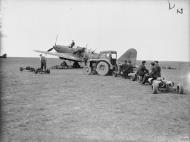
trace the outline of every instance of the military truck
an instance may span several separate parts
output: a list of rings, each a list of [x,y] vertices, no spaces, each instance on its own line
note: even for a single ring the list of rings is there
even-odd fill
[[[97,74],[103,76],[114,73],[115,70],[117,70],[117,51],[111,50],[107,50],[109,51],[101,51],[98,57],[99,58],[93,59],[89,59],[89,60],[86,67],[84,67],[84,72],[87,74]]]

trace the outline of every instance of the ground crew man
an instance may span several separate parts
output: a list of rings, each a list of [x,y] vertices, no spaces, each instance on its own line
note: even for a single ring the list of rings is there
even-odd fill
[[[128,64],[126,59],[124,62],[124,64],[121,64],[119,70],[120,73],[124,71],[125,68],[127,68]]]
[[[85,66],[87,66],[88,58],[86,54],[84,52],[83,55],[83,59]]]
[[[46,60],[45,55],[44,57],[41,53],[40,56],[41,66],[42,72],[43,70],[46,71]]]
[[[146,61],[142,61],[142,63],[139,67],[136,74],[142,77],[143,78],[145,74],[147,74],[149,72],[145,65],[146,63]]]
[[[133,81],[137,80],[137,77],[140,76],[141,77],[139,81],[139,82],[143,80],[141,79],[143,79],[145,74],[149,73],[149,72],[145,65],[146,63],[146,61],[142,61],[141,65],[139,66],[136,73],[135,74],[134,78],[132,79]]]
[[[143,81],[142,84],[145,84],[148,80],[148,78],[151,78],[156,79],[157,78],[157,74],[155,64],[154,62],[151,62],[151,72],[144,75]]]
[[[155,63],[156,73],[157,71],[156,75],[157,73],[157,77],[161,77],[161,68],[158,61],[154,61]]]
[[[129,73],[132,73],[133,71],[133,67],[130,60],[127,61],[126,59],[125,63],[122,68],[124,77],[127,78]]]
[[[74,40],[72,40],[72,44],[71,42],[70,48],[74,48],[73,47],[75,44]]]

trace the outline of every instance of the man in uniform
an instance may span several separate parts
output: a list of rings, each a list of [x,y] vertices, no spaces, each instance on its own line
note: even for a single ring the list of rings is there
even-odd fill
[[[155,65],[157,77],[161,77],[161,68],[158,61],[154,61],[155,63]]]
[[[147,74],[149,72],[145,65],[146,63],[146,61],[142,61],[142,63],[139,67],[136,74],[142,77],[143,78],[145,74]]]
[[[46,60],[45,55],[44,57],[41,53],[40,56],[41,66],[42,72],[43,70],[46,71]]]
[[[123,72],[126,67],[127,69],[128,63],[127,65],[127,60],[125,60],[124,63],[119,66],[119,73]]]
[[[124,77],[127,78],[129,73],[132,73],[133,71],[133,67],[130,60],[127,61],[126,59],[125,63],[122,68]]]
[[[156,69],[155,64],[154,62],[151,62],[151,72],[144,75],[143,81],[142,84],[145,84],[148,80],[148,78],[151,78],[156,79],[157,77],[157,73]]]

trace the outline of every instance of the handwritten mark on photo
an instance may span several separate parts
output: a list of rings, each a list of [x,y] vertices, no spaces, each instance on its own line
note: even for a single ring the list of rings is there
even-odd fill
[[[171,10],[175,8],[175,6],[176,6],[174,2],[173,3],[168,0],[169,8],[169,10]],[[177,8],[176,10],[177,14],[183,14],[183,8]]]

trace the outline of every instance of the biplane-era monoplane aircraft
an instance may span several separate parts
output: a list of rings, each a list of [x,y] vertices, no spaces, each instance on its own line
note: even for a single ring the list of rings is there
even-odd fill
[[[78,64],[78,62],[84,62],[89,58],[90,54],[95,54],[94,52],[96,51],[91,51],[87,50],[87,44],[86,47],[75,46],[75,44],[73,40],[71,44],[71,45],[66,46],[64,45],[56,45],[56,41],[55,44],[53,47],[46,51],[34,50],[35,52],[44,53],[42,54],[47,54],[59,57],[61,59],[72,61],[75,63],[73,64]],[[57,52],[50,52],[54,49]]]

